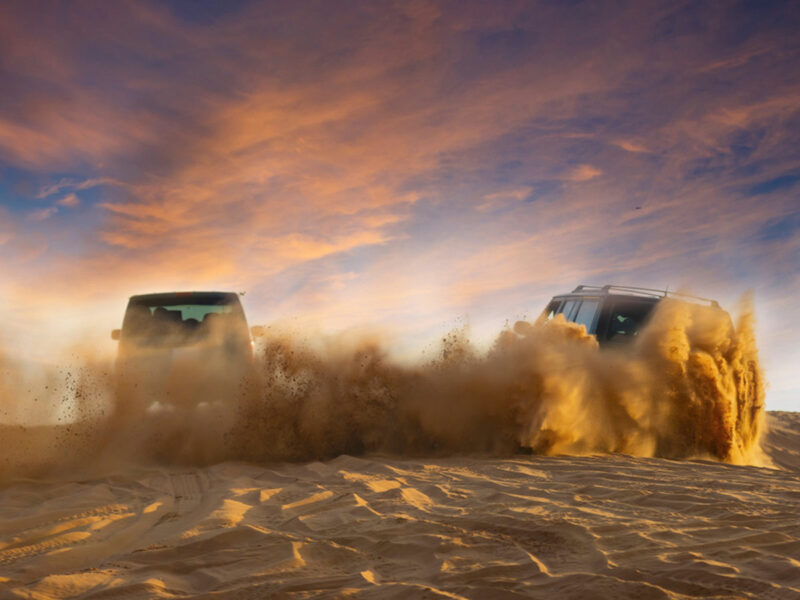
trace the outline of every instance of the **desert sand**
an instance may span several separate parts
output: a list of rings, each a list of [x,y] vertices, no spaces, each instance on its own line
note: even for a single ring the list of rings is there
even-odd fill
[[[456,598],[800,598],[800,413],[769,413],[765,448],[776,468],[731,465],[713,461],[638,458],[619,454],[591,456],[468,456],[404,458],[384,455],[342,456],[323,462],[257,464],[226,462],[204,467],[132,467],[94,477],[61,480],[56,477],[7,481],[0,490],[0,598],[267,598],[271,597]]]
[[[158,392],[111,377],[103,362],[89,363],[78,372],[43,378],[53,400],[75,409],[62,424],[0,425],[0,598],[467,598],[800,598],[800,413],[764,413],[764,387],[751,327],[745,314],[734,331],[729,319],[666,301],[633,346],[603,353],[584,329],[557,319],[540,327],[523,322],[501,333],[490,351],[480,355],[458,336],[446,339],[440,358],[414,366],[399,365],[371,341],[310,346],[280,335],[260,341],[257,374],[228,394],[196,388],[194,371],[181,371]],[[48,403],[9,369],[0,395],[18,416]]]

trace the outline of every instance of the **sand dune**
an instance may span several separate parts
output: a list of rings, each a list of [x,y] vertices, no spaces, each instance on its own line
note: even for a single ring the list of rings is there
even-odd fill
[[[456,457],[429,459],[342,456],[323,463],[261,465],[225,463],[203,468],[132,468],[79,480],[16,480],[0,489],[0,598],[264,598],[268,597],[463,598],[800,598],[800,460],[800,413],[771,413],[765,447],[779,468],[769,469],[700,461],[681,461],[613,455],[590,457]]]

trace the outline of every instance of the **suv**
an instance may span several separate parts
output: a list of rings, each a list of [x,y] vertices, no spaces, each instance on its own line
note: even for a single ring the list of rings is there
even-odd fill
[[[616,346],[631,341],[646,324],[658,302],[667,297],[685,298],[704,303],[718,310],[719,306],[716,301],[685,294],[647,288],[608,285],[600,286],[579,285],[570,293],[555,296],[550,302],[541,316],[548,321],[558,314],[562,314],[567,321],[584,325],[588,334],[594,335],[601,346]]]
[[[254,346],[238,294],[229,292],[194,292],[152,293],[132,296],[129,300],[121,329],[112,330],[111,337],[119,342],[116,366],[120,382],[129,393],[135,390],[141,404],[149,406],[156,402],[170,404],[211,401],[241,380],[253,366]],[[225,382],[226,387],[220,389],[219,382]]]

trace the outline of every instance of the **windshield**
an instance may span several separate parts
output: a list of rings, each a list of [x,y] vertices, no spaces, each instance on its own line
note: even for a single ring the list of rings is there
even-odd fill
[[[211,338],[234,335],[247,335],[247,327],[238,297],[232,294],[212,293],[188,293],[184,294],[162,294],[146,296],[138,296],[131,298],[123,321],[122,338],[140,345],[153,346],[177,346],[191,344]]]

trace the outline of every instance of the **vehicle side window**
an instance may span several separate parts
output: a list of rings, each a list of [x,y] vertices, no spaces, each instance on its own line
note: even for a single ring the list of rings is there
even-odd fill
[[[545,310],[545,317],[548,321],[552,319],[559,311],[560,305],[561,307],[562,302],[558,300],[554,300],[550,302]]]
[[[650,314],[654,308],[654,304],[645,302],[618,301],[613,306],[611,311],[607,337],[610,340],[620,341],[636,336],[645,323]]]
[[[571,317],[578,302],[577,300],[567,300],[563,305],[559,311],[559,313],[564,315],[565,319],[570,320],[570,316]]]
[[[593,323],[595,314],[599,305],[599,300],[583,300],[574,319],[574,323],[584,325],[588,333],[594,334]]]

